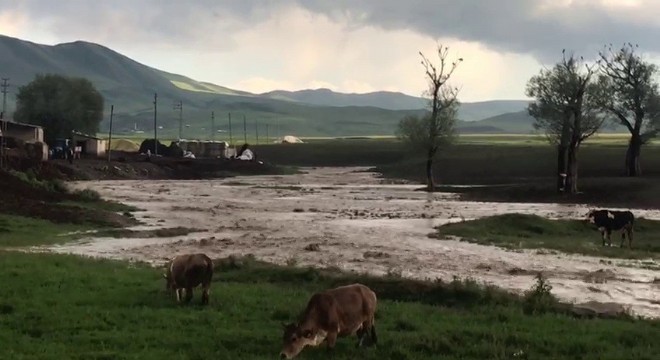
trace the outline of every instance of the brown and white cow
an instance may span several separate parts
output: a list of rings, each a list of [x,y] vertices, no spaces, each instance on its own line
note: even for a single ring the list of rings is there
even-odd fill
[[[365,285],[359,284],[353,284],[315,293],[309,300],[306,308],[297,323],[284,325],[283,348],[280,354],[281,358],[291,359],[298,355],[306,346],[319,346],[324,340],[330,350],[335,346],[337,338],[356,334],[358,338],[358,347],[362,346],[366,337],[370,338],[371,344],[375,345],[377,341],[374,319],[377,305],[377,298],[375,293]]]
[[[166,290],[171,291],[175,291],[177,302],[181,301],[183,291],[185,288],[185,301],[188,302],[192,299],[193,293],[193,289],[201,284],[202,290],[202,304],[208,304],[209,298],[209,291],[213,274],[213,263],[211,259],[204,254],[199,253],[197,254],[187,254],[176,256],[167,266],[166,273],[163,275],[166,280]]]

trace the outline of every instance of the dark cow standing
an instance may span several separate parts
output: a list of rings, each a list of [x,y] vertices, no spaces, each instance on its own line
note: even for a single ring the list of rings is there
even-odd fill
[[[209,300],[209,291],[213,274],[213,263],[211,259],[204,254],[190,254],[180,255],[176,257],[168,264],[166,272],[163,277],[166,279],[166,290],[175,291],[176,293],[177,302],[181,302],[182,292],[185,288],[185,302],[189,302],[192,298],[193,294],[193,289],[201,284],[202,290],[202,304],[208,304]]]
[[[332,349],[335,345],[337,338],[355,334],[358,338],[358,347],[363,345],[366,337],[370,338],[372,344],[376,345],[377,339],[374,321],[377,302],[376,294],[369,288],[361,284],[353,284],[319,292],[313,295],[308,302],[307,306],[297,324],[284,325],[283,348],[280,354],[281,358],[291,359],[298,355],[306,346],[319,346],[323,341],[327,342],[328,348]]]
[[[598,227],[602,235],[603,246],[605,246],[605,241],[607,238],[609,246],[611,246],[611,235],[612,231],[621,231],[621,242],[620,247],[623,247],[626,236],[628,239],[628,246],[630,249],[632,245],[633,235],[634,215],[629,211],[596,210],[591,210],[587,215],[587,220]]]

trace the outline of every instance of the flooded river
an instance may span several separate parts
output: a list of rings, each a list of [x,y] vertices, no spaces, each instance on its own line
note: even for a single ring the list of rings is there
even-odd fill
[[[50,251],[120,259],[138,260],[161,264],[176,254],[202,251],[213,257],[253,254],[256,258],[274,263],[332,267],[376,274],[397,273],[410,278],[451,280],[454,276],[471,278],[517,292],[528,290],[534,284],[534,272],[543,271],[547,275],[556,295],[565,301],[578,302],[593,301],[622,303],[629,306],[635,314],[660,318],[660,271],[642,268],[639,261],[610,259],[611,263],[595,257],[561,254],[539,251],[510,251],[495,247],[472,244],[454,239],[440,240],[428,238],[434,227],[449,222],[511,212],[535,214],[551,218],[583,218],[589,208],[577,205],[467,202],[459,201],[454,194],[442,193],[430,194],[414,190],[420,185],[390,184],[362,168],[308,168],[304,174],[281,176],[255,176],[216,180],[186,181],[100,181],[76,183],[77,187],[94,189],[106,198],[132,205],[144,210],[134,214],[146,224],[138,228],[149,229],[180,226],[197,228],[200,232],[174,238],[126,239],[87,238],[79,242],[50,247]],[[595,272],[610,274],[603,284],[589,280]],[[660,219],[660,211],[639,211],[635,215]]]

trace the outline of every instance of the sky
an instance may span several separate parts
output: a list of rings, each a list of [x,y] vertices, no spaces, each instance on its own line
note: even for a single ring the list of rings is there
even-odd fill
[[[660,63],[660,0],[297,0],[118,0],[108,1],[86,0],[0,0],[0,34],[51,45],[79,40],[99,43],[142,63],[162,70],[236,89],[259,93],[274,90],[296,90],[312,88],[328,88],[336,91],[358,93],[385,90],[420,96],[427,87],[419,51],[434,61],[438,44],[449,47],[450,59],[464,58],[450,82],[460,88],[459,98],[463,101],[479,101],[499,99],[525,99],[525,85],[530,77],[561,59],[562,48],[593,60],[607,43],[618,47],[625,42],[635,42],[648,60]]]

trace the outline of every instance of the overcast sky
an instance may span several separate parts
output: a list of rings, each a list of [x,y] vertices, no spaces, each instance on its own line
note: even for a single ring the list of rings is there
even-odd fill
[[[461,87],[460,100],[465,101],[500,99],[523,99],[526,81],[543,66],[550,66],[559,59],[563,48],[593,58],[605,44],[637,43],[649,59],[660,58],[660,0],[310,0],[111,0],[0,0],[0,33],[40,43],[51,44],[81,40],[99,43],[152,67],[233,88],[255,92],[263,92],[278,89],[292,90],[325,87],[341,92],[398,91],[419,97],[425,88],[424,73],[419,61],[419,50],[432,58],[437,42],[448,45],[452,56],[465,58],[455,74],[454,84]]]

